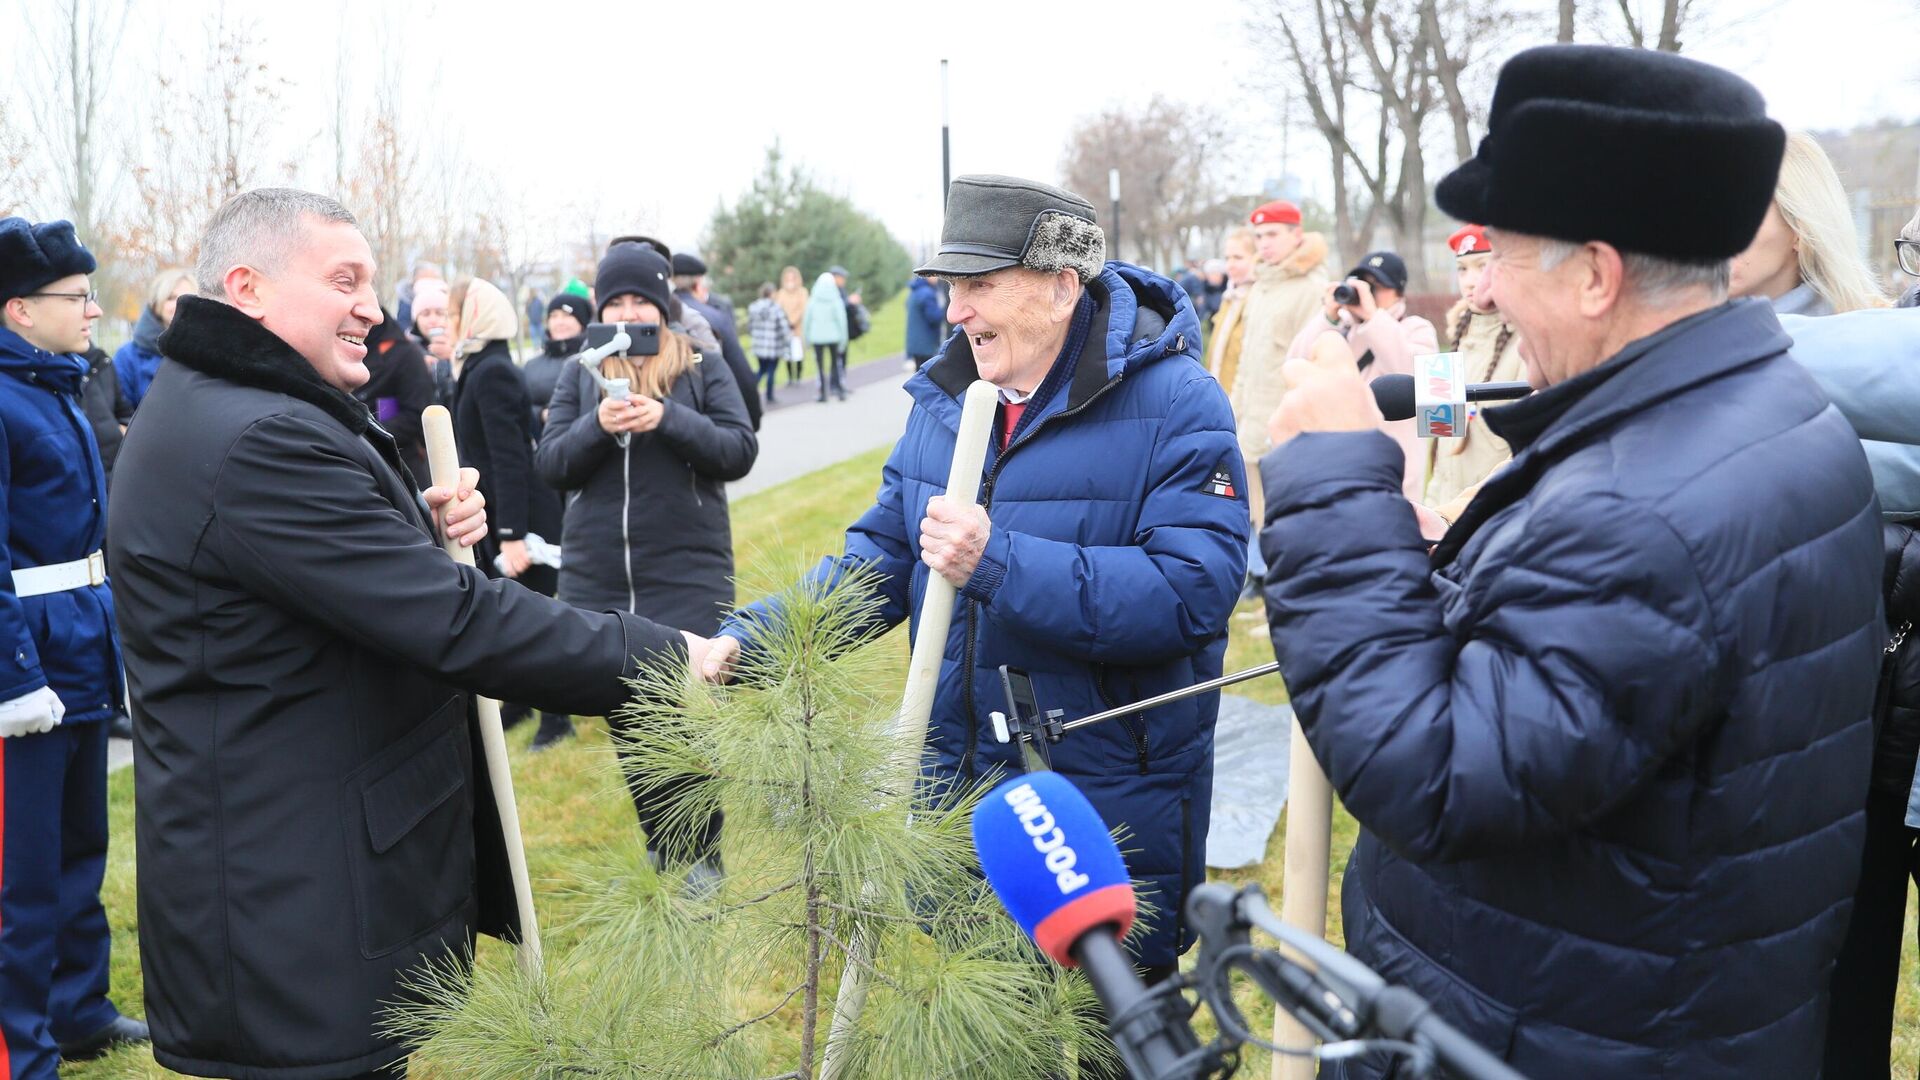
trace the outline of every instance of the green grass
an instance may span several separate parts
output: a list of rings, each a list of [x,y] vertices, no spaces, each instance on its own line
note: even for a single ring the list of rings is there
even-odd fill
[[[869,332],[851,343],[847,364],[852,367],[880,360],[904,356],[905,344],[905,321],[908,292],[903,290],[879,307],[870,309],[871,325]]]
[[[579,723],[580,739],[537,757],[526,752],[531,723],[509,733],[526,844],[548,942],[563,948],[569,911],[554,887],[575,884],[570,867],[634,828],[630,805],[605,768],[605,726],[594,720]],[[871,502],[886,451],[881,449],[733,503],[733,526],[739,569],[744,580],[763,576],[768,566],[841,551],[843,529]],[[113,999],[131,1015],[143,1013],[135,922],[135,872],[132,836],[132,772],[114,773],[109,785],[112,838],[103,897],[114,936]],[[1920,1059],[1920,1009],[1914,951],[1910,946],[1903,955],[1893,1057],[1894,1074],[1911,1075]],[[62,1070],[69,1080],[170,1077],[142,1048]],[[1271,648],[1262,635],[1249,632],[1262,618],[1258,604],[1248,603],[1235,614],[1226,666],[1233,671],[1272,659]],[[1337,805],[1334,813],[1328,937],[1342,941],[1339,902],[1341,876],[1358,830],[1353,818]],[[1271,839],[1263,865],[1245,870],[1212,872],[1217,880],[1261,883],[1278,909],[1282,892],[1284,822]],[[1273,705],[1285,702],[1285,690],[1278,679],[1266,679],[1239,685],[1234,691]],[[1241,1007],[1259,1031],[1271,1023],[1272,1009],[1245,990],[1239,996]],[[1265,1079],[1270,1067],[1267,1054],[1249,1051],[1240,1075]],[[504,945],[482,938],[480,963],[509,963]],[[906,669],[905,633],[897,629],[882,646],[897,652],[899,673]],[[1913,942],[1916,904],[1909,905],[1906,941]],[[884,332],[877,313],[874,338]],[[771,988],[775,974],[759,973]]]

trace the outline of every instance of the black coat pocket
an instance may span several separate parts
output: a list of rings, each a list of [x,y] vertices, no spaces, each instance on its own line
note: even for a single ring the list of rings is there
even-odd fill
[[[406,738],[382,751],[345,780],[342,792],[342,816],[362,951],[368,959],[389,953],[438,928],[472,898],[474,875],[473,812],[470,745],[467,737],[465,699],[455,696]]]

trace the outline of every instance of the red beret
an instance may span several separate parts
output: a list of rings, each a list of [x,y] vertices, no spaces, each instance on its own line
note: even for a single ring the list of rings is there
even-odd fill
[[[1474,254],[1484,254],[1491,252],[1491,246],[1485,234],[1484,226],[1469,223],[1453,233],[1447,240],[1449,249],[1458,257]]]
[[[1249,222],[1254,225],[1273,223],[1300,225],[1302,220],[1301,212],[1295,204],[1284,200],[1274,200],[1259,207],[1250,215]]]

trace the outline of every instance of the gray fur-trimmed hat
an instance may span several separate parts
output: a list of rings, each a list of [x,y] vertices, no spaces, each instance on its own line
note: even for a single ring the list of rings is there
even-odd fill
[[[1104,233],[1089,202],[1074,193],[1038,182],[1002,175],[967,175],[954,179],[950,191],[938,253],[915,274],[955,277],[977,276],[1020,265],[1046,274],[1073,269],[1084,283],[1099,275],[1105,262]]]

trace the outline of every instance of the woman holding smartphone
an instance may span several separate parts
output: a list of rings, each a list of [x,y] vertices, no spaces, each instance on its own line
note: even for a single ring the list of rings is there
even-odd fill
[[[733,605],[733,555],[725,483],[745,476],[757,456],[757,442],[737,383],[721,357],[703,357],[687,337],[666,327],[671,301],[669,263],[648,245],[630,242],[613,244],[600,264],[595,285],[598,322],[657,326],[657,354],[608,355],[593,372],[576,363],[556,383],[534,463],[544,481],[567,493],[558,598],[580,607],[634,612],[702,636],[712,636]],[[693,862],[688,882],[717,881],[719,814],[684,836],[662,835],[673,804],[683,790],[642,789],[629,782],[635,808],[657,864]],[[629,392],[623,400],[606,393],[600,381],[625,380]],[[651,335],[635,332],[633,350],[643,348]]]

